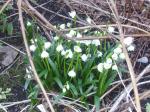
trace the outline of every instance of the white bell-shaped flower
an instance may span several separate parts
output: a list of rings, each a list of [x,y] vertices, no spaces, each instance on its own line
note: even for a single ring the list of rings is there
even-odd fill
[[[47,49],[49,49],[51,45],[51,43],[49,42],[45,42],[44,44],[44,48]]]
[[[81,56],[82,61],[86,62],[88,57],[86,56],[88,55],[84,54]]]
[[[59,44],[56,49],[58,51],[56,52],[60,52],[64,49],[62,45],[63,44]]]
[[[126,37],[126,39],[125,37],[123,41],[125,45],[129,46],[133,43],[134,39],[133,37]]]
[[[97,66],[98,71],[102,73],[104,68],[104,67],[103,63],[99,63]]]
[[[73,56],[73,54],[71,50],[69,49],[70,50],[66,50],[66,52],[65,57],[68,58],[72,58]]]
[[[113,65],[112,68],[112,70],[116,70],[117,72],[118,68],[117,65]]]
[[[99,39],[96,39],[92,41],[92,44],[96,45],[94,46],[99,46],[100,44],[100,43]]]
[[[74,70],[73,68],[72,70],[68,72],[68,77],[69,75],[72,79],[73,78],[77,75],[76,74]]]
[[[108,33],[113,33],[115,30],[115,28],[111,26],[109,26],[108,29]]]
[[[49,56],[48,52],[44,51],[41,53],[41,58],[48,58]]]
[[[36,46],[33,44],[34,45],[30,45],[30,48],[29,46],[30,51],[34,52],[36,50]]]
[[[61,24],[60,27],[60,29],[65,29],[65,24]]]
[[[92,21],[90,17],[87,17],[86,21],[90,24],[92,23]]]
[[[131,45],[127,47],[127,50],[130,51],[134,51],[135,50],[135,46],[133,45]]]
[[[122,52],[119,56],[119,58],[124,60],[125,58],[124,52],[123,54]]]
[[[79,53],[83,51],[82,50],[79,46],[74,46],[74,51]]]
[[[76,16],[76,11],[72,11],[68,13],[70,14],[69,15],[73,18],[77,17]]]
[[[114,53],[113,52],[112,58],[113,60],[117,60],[118,58],[118,54]]]

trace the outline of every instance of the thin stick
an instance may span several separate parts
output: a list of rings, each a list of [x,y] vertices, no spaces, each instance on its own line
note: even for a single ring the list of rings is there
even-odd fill
[[[19,13],[19,19],[21,27],[22,34],[24,42],[26,49],[30,64],[32,68],[33,72],[35,76],[35,78],[40,87],[47,102],[51,111],[54,112],[55,112],[53,107],[51,103],[47,94],[46,95],[46,91],[43,86],[41,81],[40,80],[40,79],[36,71],[34,64],[32,60],[32,57],[30,53],[29,48],[26,37],[24,25],[22,14],[21,6],[22,0],[18,0],[18,4],[17,2]]]
[[[77,30],[82,30],[92,28],[106,28],[110,26],[115,27],[118,25],[116,24],[108,24],[106,25],[93,25],[80,27],[72,28],[60,30],[60,31],[64,31]],[[125,25],[126,24],[122,24],[121,23],[122,27],[128,28],[132,28],[136,29],[145,33],[149,36],[150,36],[150,32],[144,30],[135,26]],[[145,35],[145,34],[144,33],[144,35]]]
[[[127,94],[125,88],[121,93],[119,97],[118,99],[117,97],[117,99],[111,108],[111,111],[113,112],[117,112],[115,111],[119,108],[118,104],[119,105],[121,101],[125,98]],[[143,75],[149,72],[150,72],[150,63],[148,66],[144,68],[144,70],[140,73],[136,79],[136,83],[137,82],[141,79],[142,76],[143,78]],[[127,91],[129,91],[133,88],[131,83],[126,87]],[[109,110],[109,112],[110,112],[110,111]]]
[[[135,98],[137,110],[137,112],[141,112],[141,108],[140,101],[138,93],[138,91],[135,78],[135,74],[133,69],[132,64],[129,57],[127,50],[123,41],[124,37],[124,36],[121,24],[119,20],[118,13],[118,12],[115,5],[114,1],[110,0],[112,7],[114,10],[114,12],[113,12],[116,19],[116,23],[117,22],[120,35],[121,39],[120,37],[120,41],[122,45],[124,54],[125,54],[125,57],[127,64],[130,74],[133,87]],[[111,108],[110,112],[113,112]]]
[[[0,40],[1,43],[5,44],[11,48],[15,50],[24,55],[27,54],[17,48],[13,46],[2,40]]]

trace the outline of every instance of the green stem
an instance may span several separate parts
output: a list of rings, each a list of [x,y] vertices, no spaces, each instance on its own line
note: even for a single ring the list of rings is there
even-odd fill
[[[78,54],[77,58],[76,69],[77,70],[78,70],[79,60],[80,55]]]
[[[50,66],[48,60],[48,58],[45,59],[46,63],[46,64],[48,68],[49,73],[50,71]]]
[[[72,68],[73,63],[74,59],[74,55],[73,57],[70,64],[69,65],[67,72],[69,72],[70,68]]]

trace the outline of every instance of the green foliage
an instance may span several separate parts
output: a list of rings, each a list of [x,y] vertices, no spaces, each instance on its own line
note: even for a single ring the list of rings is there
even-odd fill
[[[9,95],[9,94],[11,90],[12,89],[8,88],[5,90],[4,91],[1,87],[0,90],[0,100],[2,100],[6,99],[7,95]]]
[[[39,35],[38,30],[33,22],[27,22],[27,33],[28,37],[30,45],[31,43],[30,49],[33,55],[33,60],[38,74],[43,84],[47,91],[55,91],[66,96],[74,98],[80,98],[80,100],[87,102],[90,98],[94,98],[93,102],[95,103],[97,111],[99,109],[100,101],[100,97],[106,92],[110,85],[114,80],[116,76],[118,68],[117,69],[116,63],[122,61],[122,58],[119,58],[120,54],[122,53],[122,47],[117,44],[115,45],[110,43],[109,41],[96,39],[92,40],[71,41],[63,39],[63,37],[55,35],[52,42],[47,42],[43,36]],[[66,33],[66,36],[78,38],[84,35],[101,37],[107,33],[94,29],[90,29],[86,31],[71,30]],[[29,89],[30,93],[29,97],[36,98],[39,90],[38,86],[28,82],[32,82],[32,78],[28,78],[27,86],[29,83]],[[67,26],[65,24],[56,26],[60,29]],[[111,56],[116,53],[118,59]],[[115,49],[121,50],[121,52],[119,52]],[[75,26],[75,22],[71,24]]]
[[[13,33],[13,26],[12,22],[9,22],[7,16],[7,12],[12,9],[12,6],[10,5],[8,5],[5,9],[0,15],[0,32],[5,33],[9,35],[12,35]]]

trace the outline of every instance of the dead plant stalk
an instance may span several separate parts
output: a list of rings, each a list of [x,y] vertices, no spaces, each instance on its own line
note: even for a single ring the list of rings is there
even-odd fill
[[[127,50],[123,41],[124,37],[124,36],[121,24],[119,18],[118,12],[115,4],[114,1],[110,0],[109,0],[111,4],[110,9],[111,7],[116,20],[116,24],[117,23],[120,35],[120,41],[122,45],[124,54],[125,54],[125,57],[127,64],[130,74],[131,79],[134,92],[136,105],[137,109],[137,112],[141,112],[141,108],[139,96],[137,87],[136,83],[135,74],[133,69],[132,64],[129,57]],[[114,111],[113,107],[110,111],[110,112],[114,112]]]
[[[55,112],[53,107],[51,103],[47,94],[46,95],[46,91],[43,86],[37,73],[33,62],[31,54],[29,48],[26,37],[24,24],[22,14],[21,3],[22,5],[22,0],[18,0],[17,7],[18,5],[19,15],[19,19],[21,27],[21,30],[23,38],[27,53],[29,61],[33,71],[33,73],[35,76],[35,78],[40,87],[47,102],[51,111],[51,112]]]

